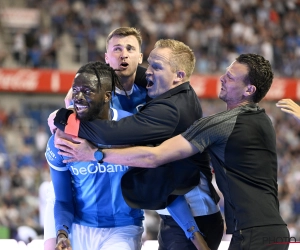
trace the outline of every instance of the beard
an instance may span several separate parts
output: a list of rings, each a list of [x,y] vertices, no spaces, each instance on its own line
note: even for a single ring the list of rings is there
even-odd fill
[[[100,105],[95,105],[94,107],[90,107],[86,112],[83,113],[79,113],[79,115],[75,109],[76,113],[76,118],[81,121],[89,121],[94,120],[98,118],[101,110]]]

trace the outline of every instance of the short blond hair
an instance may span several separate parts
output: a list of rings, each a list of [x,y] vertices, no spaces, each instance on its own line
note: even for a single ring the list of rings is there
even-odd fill
[[[131,35],[135,37],[136,37],[137,40],[139,44],[139,48],[141,52],[142,38],[140,31],[133,27],[121,27],[112,31],[108,36],[106,40],[106,49],[108,49],[108,44],[111,38],[117,36],[126,37]]]
[[[190,78],[194,70],[196,61],[194,53],[191,48],[182,42],[176,40],[170,39],[160,39],[155,43],[154,48],[167,48],[171,49],[172,53],[170,57],[170,61],[171,67],[174,72],[181,70],[183,70],[186,74],[186,78]]]

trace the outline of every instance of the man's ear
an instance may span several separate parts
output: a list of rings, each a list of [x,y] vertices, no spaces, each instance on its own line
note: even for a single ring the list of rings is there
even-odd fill
[[[109,102],[111,100],[112,96],[112,92],[110,91],[106,91],[105,94],[105,103]]]
[[[108,57],[107,58],[107,53],[105,53],[105,63],[108,64],[109,64]]]
[[[177,74],[176,81],[178,82],[179,81],[183,81],[186,75],[184,71],[177,71],[176,76]]]
[[[142,64],[143,60],[143,53],[140,53],[138,64]]]
[[[256,91],[256,87],[254,85],[248,84],[246,90],[245,94],[246,96],[250,96],[254,94]]]

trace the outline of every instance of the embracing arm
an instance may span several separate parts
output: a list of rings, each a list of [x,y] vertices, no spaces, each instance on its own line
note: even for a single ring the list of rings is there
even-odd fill
[[[164,142],[160,145],[155,147],[145,147],[141,146],[137,147],[132,147],[120,149],[104,149],[103,151],[105,156],[104,161],[108,162],[112,162],[116,164],[119,164],[137,167],[148,168],[154,168],[164,164],[170,162],[186,158],[195,154],[199,152],[199,150],[182,136],[178,135]]]
[[[79,122],[76,118],[74,114],[70,113],[70,110],[60,109],[57,113],[54,119],[54,123],[56,127],[71,135],[80,137],[88,140],[96,144],[115,145],[138,144],[142,142],[146,144],[149,143],[158,143],[171,137],[178,123],[179,116],[177,108],[172,103],[167,100],[160,100],[158,101],[152,102],[140,112],[135,115],[124,118],[118,121],[97,120],[91,121],[83,121]]]

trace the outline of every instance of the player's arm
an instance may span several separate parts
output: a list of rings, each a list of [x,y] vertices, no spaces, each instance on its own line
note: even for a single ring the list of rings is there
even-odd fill
[[[72,94],[73,92],[72,88],[70,88],[67,94],[64,99],[65,105],[66,109],[67,108],[71,105],[73,104],[72,98]]]
[[[103,149],[102,151],[104,155],[103,161],[118,164],[144,168],[155,168],[166,163],[186,158],[199,152],[197,148],[182,136],[178,135],[164,142],[158,146],[154,147],[138,146],[134,147],[120,148]],[[94,157],[97,148],[91,145],[85,144],[79,144],[75,145],[69,141],[59,138],[57,147],[67,152],[60,151],[59,154],[73,158],[68,160],[64,160],[64,163],[71,162],[79,156],[87,161],[90,160],[99,160]],[[84,139],[78,138],[73,138],[79,143]],[[79,151],[76,147],[78,147]]]
[[[51,177],[53,184],[55,197],[54,210],[55,225],[57,236],[58,238],[63,237],[68,238],[69,230],[72,224],[74,216],[74,210],[72,189],[71,174],[67,166],[63,163],[63,159],[58,153],[58,149],[54,145],[54,136],[52,135],[48,142],[45,156],[50,167],[50,171]]]
[[[176,107],[169,102],[169,100],[160,100],[147,105],[147,107],[140,112],[132,116],[126,117],[118,121],[99,120],[87,121],[81,121],[77,120],[75,114],[71,111],[63,108],[58,111],[54,119],[54,125],[58,128],[66,133],[86,139],[95,144],[111,145],[115,145],[138,144],[142,142],[148,144],[160,142],[171,137],[175,128],[178,123],[178,111]]]
[[[72,192],[71,175],[70,170],[62,171],[55,169],[55,166],[51,165],[50,172],[53,183],[56,198],[54,208],[54,212],[56,228],[56,231],[63,230],[70,234],[69,228],[70,229],[73,221],[74,215],[73,197]]]
[[[182,229],[184,232],[187,238],[190,239],[198,250],[209,250],[209,248],[201,233],[193,216],[189,206],[187,202],[184,197],[185,196],[178,196],[167,208],[169,212],[173,218]]]

